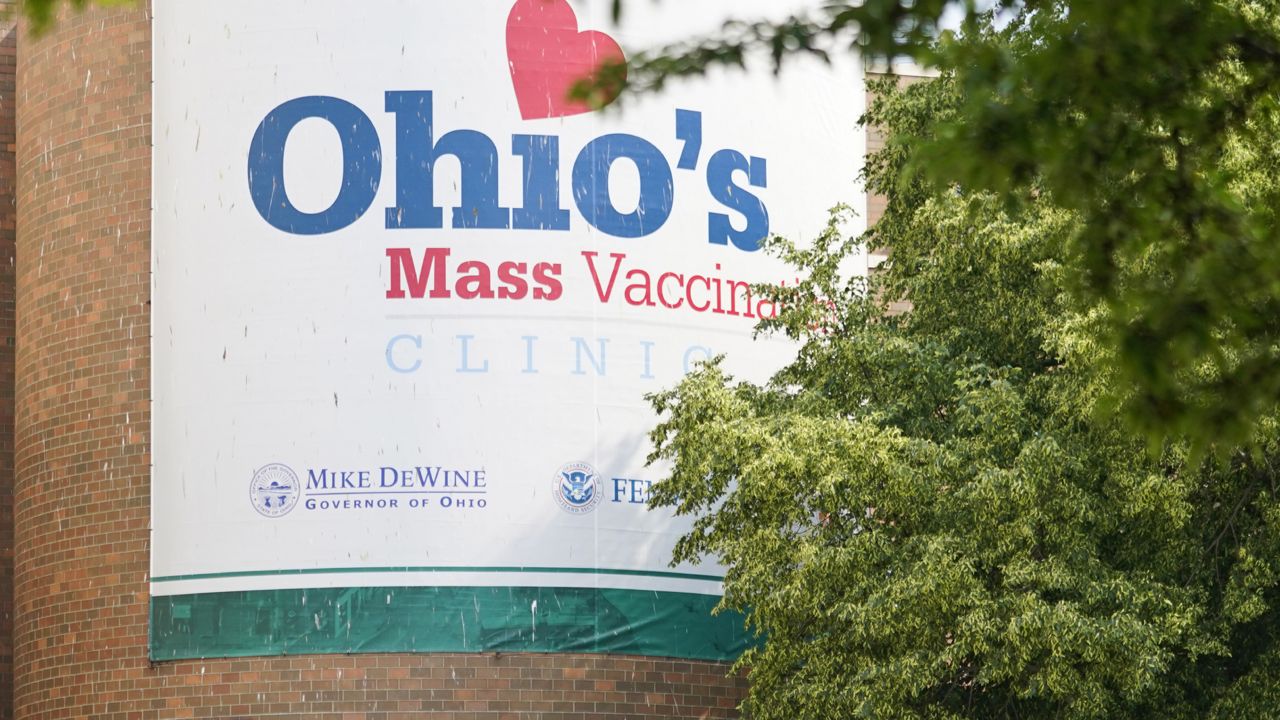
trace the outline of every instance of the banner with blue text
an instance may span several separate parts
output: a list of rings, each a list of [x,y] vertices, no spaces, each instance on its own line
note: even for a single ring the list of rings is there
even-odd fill
[[[620,652],[727,659],[745,646],[740,619],[708,617],[721,591],[721,568],[670,564],[671,549],[690,521],[646,504],[665,468],[645,465],[654,414],[645,399],[716,355],[739,377],[762,381],[795,354],[789,342],[751,336],[756,322],[779,311],[749,285],[794,281],[784,265],[759,249],[766,236],[812,239],[837,203],[860,204],[863,84],[860,65],[799,60],[775,74],[767,59],[615,102],[622,83],[607,84],[589,104],[571,98],[574,83],[647,49],[719,29],[728,17],[777,19],[813,3],[800,0],[629,3],[621,25],[613,22],[605,0],[219,0],[154,0],[152,654],[157,659],[309,652],[496,650]]]

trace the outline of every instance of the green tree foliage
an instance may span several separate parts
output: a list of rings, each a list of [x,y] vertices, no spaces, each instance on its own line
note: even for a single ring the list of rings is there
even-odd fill
[[[80,12],[91,4],[110,5],[121,5],[131,3],[135,0],[21,0],[19,4],[20,11],[30,25],[31,30],[38,34],[46,31],[51,27],[60,8],[64,6],[68,6]]]
[[[795,54],[833,55],[859,47],[874,56],[907,56],[954,73],[962,97],[928,142],[917,143],[905,167],[925,168],[933,178],[995,193],[1004,204],[1024,203],[1027,188],[1048,191],[1058,207],[1079,217],[1069,234],[1059,239],[1071,252],[1061,255],[1075,309],[1105,303],[1097,338],[1111,348],[1121,380],[1108,400],[1156,443],[1166,432],[1190,437],[1200,449],[1247,440],[1280,399],[1280,229],[1275,182],[1280,89],[1280,3],[1270,0],[994,0],[981,4],[928,0],[871,0],[814,3],[814,11],[779,22],[733,22],[719,34],[633,58],[629,80],[642,91],[719,64],[744,64],[755,50],[766,49],[778,63]],[[961,33],[939,31],[947,9],[959,12]],[[1128,273],[1135,262],[1160,266],[1161,272]],[[997,14],[1006,25],[1003,33],[982,32]]]
[[[64,7],[76,12],[80,12],[91,6],[103,6],[107,7],[118,6],[142,6],[141,0],[19,0],[18,7],[20,13],[28,23],[30,31],[36,35],[40,35],[52,28],[59,13]]]
[[[655,458],[673,462],[672,476],[655,486],[654,504],[695,517],[695,529],[678,543],[677,561],[714,557],[727,567],[724,606],[744,612],[765,641],[740,661],[751,675],[750,716],[759,720],[854,718],[930,719],[1247,719],[1280,717],[1280,505],[1276,494],[1280,442],[1275,414],[1259,413],[1247,440],[1204,460],[1189,441],[1171,436],[1155,447],[1108,407],[1131,377],[1119,357],[1129,349],[1104,341],[1116,325],[1114,297],[1081,295],[1081,247],[1091,242],[1095,209],[1057,200],[1058,183],[1031,171],[1008,175],[1002,192],[966,186],[919,164],[921,149],[946,146],[973,110],[970,79],[946,74],[904,90],[883,82],[867,120],[890,130],[890,144],[869,161],[868,183],[891,199],[885,218],[863,238],[843,238],[838,217],[811,248],[773,243],[809,279],[797,287],[771,290],[785,310],[764,328],[800,340],[799,357],[766,386],[737,383],[713,363],[653,400],[664,421],[654,430]],[[1276,192],[1274,143],[1260,134],[1221,142],[1215,171],[1234,178],[1241,203]],[[1111,274],[1120,292],[1181,288],[1170,247],[1111,253]],[[888,267],[870,280],[841,280],[841,260],[867,245],[893,251]],[[889,317],[886,299],[911,298],[914,311]],[[980,48],[1016,41],[1017,29],[982,37]],[[1075,133],[1069,113],[1044,119],[1065,135]],[[1152,180],[1135,173],[1113,180],[1135,191]],[[1128,133],[1104,117],[1097,132]],[[1176,151],[1158,172],[1178,174]],[[1215,80],[1233,87],[1238,78],[1224,70]],[[1201,370],[1207,379],[1222,370],[1211,364]],[[1189,233],[1169,243],[1194,243]]]

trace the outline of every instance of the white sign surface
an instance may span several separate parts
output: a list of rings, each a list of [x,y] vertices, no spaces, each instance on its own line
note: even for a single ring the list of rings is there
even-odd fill
[[[757,316],[776,310],[745,292],[745,283],[788,280],[787,269],[755,248],[765,233],[811,239],[838,202],[857,204],[862,86],[859,68],[798,61],[776,78],[766,62],[746,72],[719,72],[596,113],[563,99],[571,80],[605,61],[718,27],[726,17],[779,17],[802,2],[631,2],[623,25],[612,25],[607,2],[406,0],[155,1],[153,595],[327,587],[428,586],[596,587],[718,594],[718,567],[668,567],[672,546],[688,523],[645,507],[648,488],[664,471],[644,465],[655,418],[643,395],[671,386],[698,362],[724,352],[731,372],[762,381],[795,351],[784,342],[750,339]]]

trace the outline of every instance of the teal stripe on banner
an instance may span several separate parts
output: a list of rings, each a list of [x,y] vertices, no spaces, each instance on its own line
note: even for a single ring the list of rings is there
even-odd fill
[[[150,653],[154,661],[303,654],[504,652],[625,654],[732,662],[752,643],[740,614],[710,614],[720,598],[706,595],[614,589],[485,587],[402,587],[394,588],[338,588],[194,594],[151,598]]]

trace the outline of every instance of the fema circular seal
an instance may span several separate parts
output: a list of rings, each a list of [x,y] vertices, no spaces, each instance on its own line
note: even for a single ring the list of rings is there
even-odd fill
[[[255,509],[262,515],[269,518],[279,518],[289,513],[296,505],[301,495],[299,480],[293,470],[283,464],[273,463],[265,466],[256,471],[253,476],[250,489],[250,500]]]
[[[597,474],[593,466],[582,462],[572,462],[563,466],[558,470],[553,479],[554,495],[561,506],[565,511],[575,514],[586,514],[594,510],[599,503],[601,497]]]

